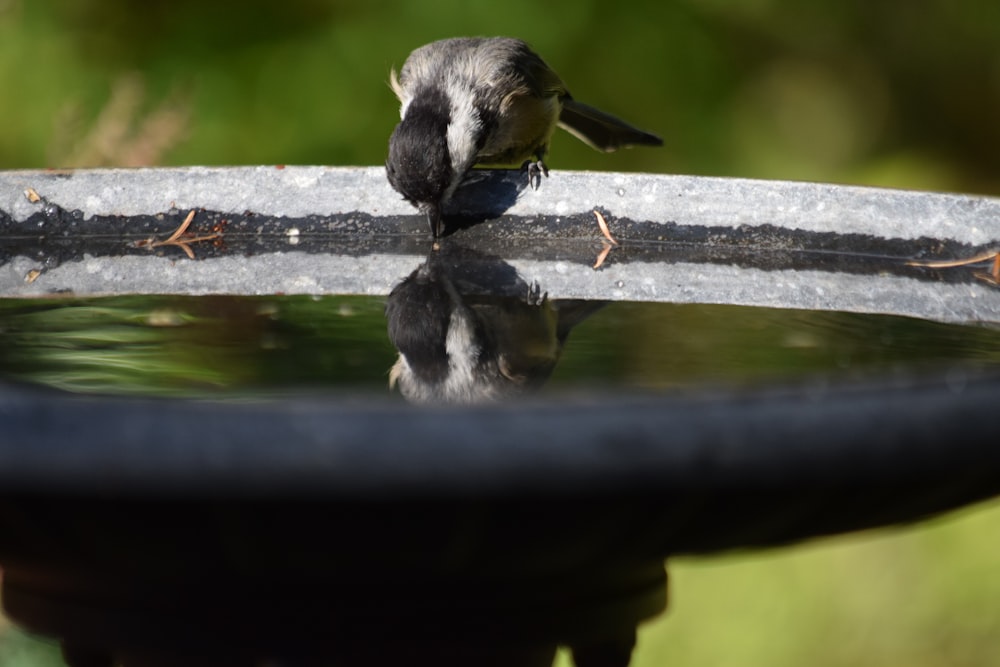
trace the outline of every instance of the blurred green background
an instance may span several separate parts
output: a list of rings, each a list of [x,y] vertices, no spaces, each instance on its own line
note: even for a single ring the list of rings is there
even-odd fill
[[[389,68],[400,66],[412,48],[437,38],[475,34],[507,34],[526,38],[564,78],[575,96],[665,136],[666,148],[600,155],[560,132],[550,158],[553,168],[627,170],[828,181],[1000,194],[1000,3],[989,0],[903,2],[743,0],[677,0],[672,2],[585,0],[440,1],[432,4],[383,0],[362,3],[322,0],[246,1],[236,4],[183,0],[0,0],[0,168],[161,164],[381,164],[398,108],[387,85]]]
[[[389,68],[401,65],[411,48],[440,37],[476,34],[512,34],[528,40],[564,78],[576,97],[665,136],[666,148],[599,155],[565,134],[557,134],[549,163],[555,169],[601,169],[808,180],[1000,194],[1000,3],[988,0],[958,2],[722,0],[659,2],[509,0],[505,3],[284,0],[281,4],[249,0],[236,4],[185,0],[0,0],[0,168],[210,164],[380,164],[398,111],[387,85]],[[1000,505],[891,534],[852,536],[782,551],[674,563],[671,612],[642,631],[634,664],[719,666],[960,667],[1000,664]],[[43,667],[60,664],[54,647],[23,635],[0,620],[0,666]]]

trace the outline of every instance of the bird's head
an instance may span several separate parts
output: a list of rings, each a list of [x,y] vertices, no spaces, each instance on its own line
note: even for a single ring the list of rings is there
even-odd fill
[[[449,150],[448,131],[450,120],[449,107],[444,96],[432,96],[417,99],[407,107],[404,117],[394,130],[390,138],[386,170],[390,185],[407,200],[427,215],[434,235],[439,236],[441,229],[441,206],[450,196],[461,176],[456,173]]]

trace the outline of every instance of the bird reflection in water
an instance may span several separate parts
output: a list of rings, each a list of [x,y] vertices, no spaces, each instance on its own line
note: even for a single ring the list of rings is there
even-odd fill
[[[510,398],[541,387],[552,374],[571,329],[602,307],[605,302],[580,300],[549,300],[537,283],[528,284],[506,261],[454,243],[439,243],[425,261],[390,292],[385,309],[389,338],[400,354],[390,373],[390,387],[396,387],[408,401],[419,403],[475,404]]]

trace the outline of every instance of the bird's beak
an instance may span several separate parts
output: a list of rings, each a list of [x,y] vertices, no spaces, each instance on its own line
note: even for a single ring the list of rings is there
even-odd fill
[[[422,207],[427,217],[433,237],[436,238],[440,237],[443,230],[441,208],[440,203],[428,203]]]

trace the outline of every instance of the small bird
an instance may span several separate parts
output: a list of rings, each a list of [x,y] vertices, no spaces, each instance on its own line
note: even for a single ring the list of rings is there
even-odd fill
[[[442,228],[441,210],[472,167],[478,164],[526,164],[530,184],[535,188],[542,174],[549,174],[544,159],[557,124],[597,150],[609,152],[631,145],[662,146],[662,138],[631,125],[611,115],[574,100],[558,75],[524,42],[516,38],[494,37],[490,38],[455,38],[432,42],[411,52],[398,75],[391,71],[391,86],[401,103],[401,120],[390,137],[386,171],[391,186],[427,215],[433,236],[440,236]]]

